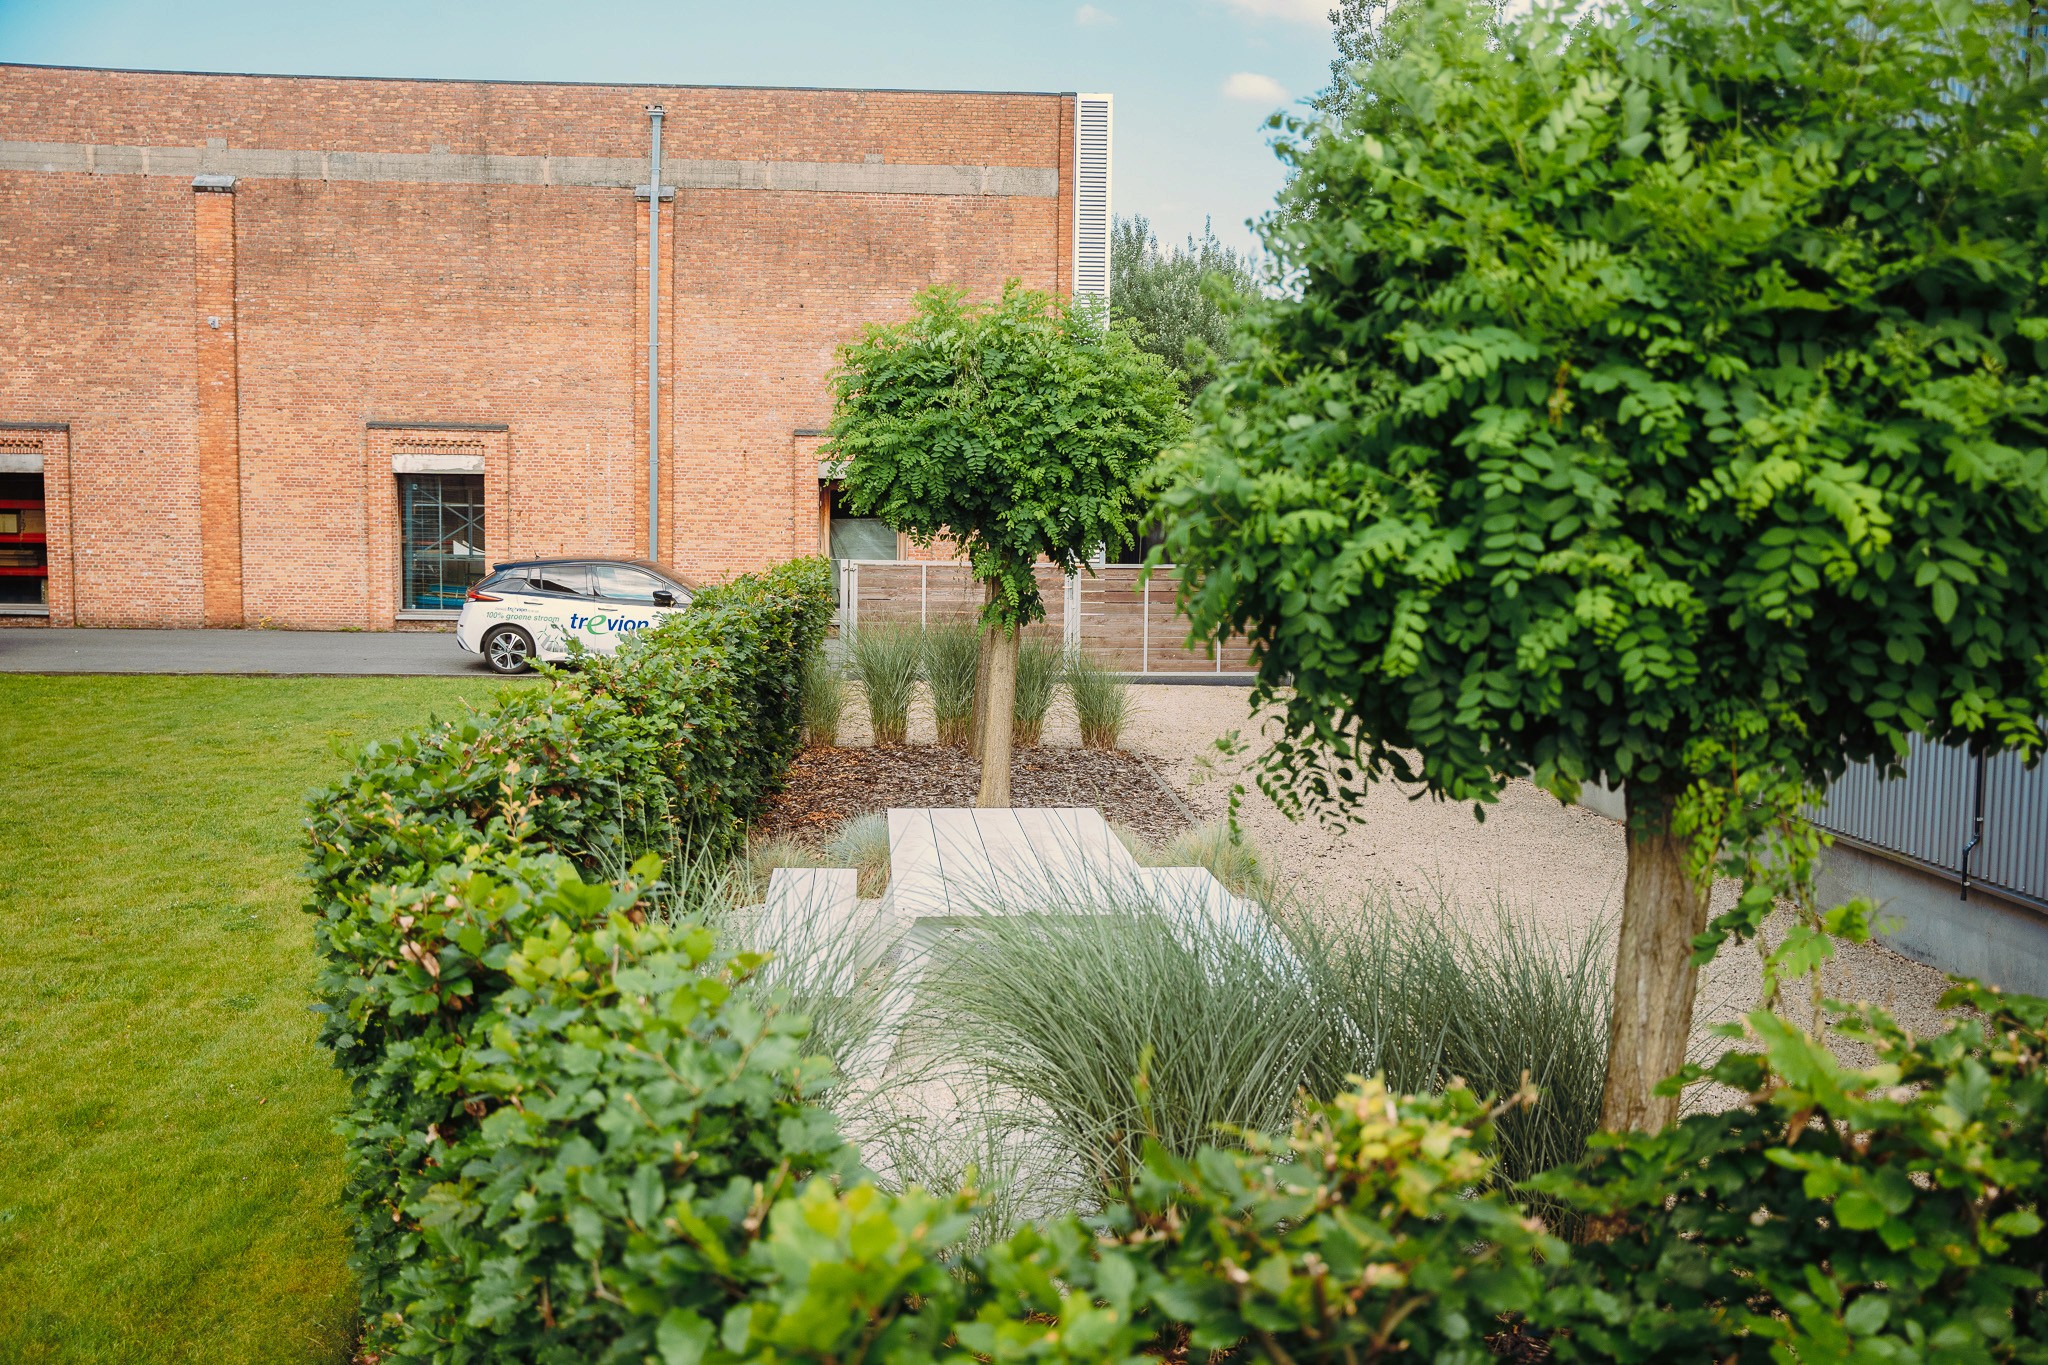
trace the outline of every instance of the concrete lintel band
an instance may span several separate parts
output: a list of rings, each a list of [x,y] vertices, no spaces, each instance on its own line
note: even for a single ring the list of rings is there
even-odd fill
[[[491,154],[359,152],[0,141],[0,171],[177,176],[194,180],[194,190],[213,189],[197,181],[235,178],[400,183],[512,185],[637,189],[649,183],[649,159]],[[665,159],[663,182],[685,190],[724,189],[799,192],[1054,198],[1059,192],[1057,167]]]
[[[45,456],[41,450],[18,450],[0,449],[0,473],[27,474],[43,474],[45,469]]]

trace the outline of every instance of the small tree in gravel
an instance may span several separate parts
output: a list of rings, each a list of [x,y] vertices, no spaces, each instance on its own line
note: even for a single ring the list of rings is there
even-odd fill
[[[994,303],[972,304],[960,290],[940,286],[919,294],[910,321],[869,327],[861,339],[842,348],[833,380],[836,404],[827,450],[846,462],[845,498],[857,514],[874,516],[924,546],[946,536],[964,553],[985,592],[980,806],[1008,806],[1019,627],[1045,615],[1034,569],[1042,559],[1071,574],[1101,545],[1126,543],[1144,505],[1133,484],[1186,429],[1177,384],[1161,361],[1141,351],[1121,329],[1103,327],[1092,312],[1011,282]]]
[[[1284,705],[1287,731],[1263,780],[1278,800],[1346,807],[1368,781],[1394,778],[1448,799],[1487,802],[1517,773],[1568,799],[1595,777],[1628,785],[1628,856],[1603,1122],[1609,1129],[1664,1127],[1678,1099],[1653,1092],[1685,1060],[1697,966],[1730,938],[1755,934],[1779,893],[1807,907],[1773,970],[1814,969],[1860,911],[1823,919],[1806,896],[1815,840],[1797,804],[1854,759],[1896,763],[1912,735],[2038,753],[2048,697],[2048,183],[2043,170],[2044,64],[2012,4],[1972,0],[1639,0],[1571,25],[1554,13],[1501,21],[1488,3],[1402,4],[1386,20],[1405,26],[1359,67],[1349,121],[1290,124],[1294,177],[1265,237],[1299,292],[1254,303],[1231,363],[1199,400],[1200,433],[1164,500],[1168,558],[1184,567],[1183,603],[1200,635],[1250,637],[1261,672],[1257,699]],[[1704,888],[1716,868],[1747,880],[1740,906],[1710,925]]]

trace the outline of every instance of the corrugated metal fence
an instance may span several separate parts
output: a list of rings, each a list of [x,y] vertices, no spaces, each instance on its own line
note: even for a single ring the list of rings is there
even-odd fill
[[[1855,765],[1829,789],[1825,801],[1807,812],[1812,822],[1847,840],[1906,858],[1959,879],[1965,889],[1978,885],[2048,909],[2048,760],[2029,771],[2010,752],[1976,759],[1960,748],[1930,744],[1914,738],[1902,778],[1881,780],[1872,764]]]
[[[1186,649],[1187,623],[1175,608],[1177,570],[1162,565],[1147,579],[1136,564],[1103,564],[1068,579],[1048,565],[1036,573],[1046,608],[1045,620],[1026,629],[1026,636],[1049,636],[1086,651],[1109,667],[1137,675],[1217,675],[1250,680],[1249,649],[1239,641],[1215,652]],[[839,561],[842,630],[857,630],[862,623],[889,621],[926,623],[974,616],[982,606],[982,595],[967,566],[957,561]]]

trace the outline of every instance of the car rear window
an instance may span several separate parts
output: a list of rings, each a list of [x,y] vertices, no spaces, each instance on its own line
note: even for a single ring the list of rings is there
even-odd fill
[[[525,568],[515,571],[527,586],[522,590],[557,595],[590,596],[589,572],[584,565],[540,565]]]

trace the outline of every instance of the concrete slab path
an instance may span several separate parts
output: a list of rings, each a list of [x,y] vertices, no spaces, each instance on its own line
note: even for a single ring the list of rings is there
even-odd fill
[[[386,675],[492,675],[477,656],[461,651],[451,632],[333,632],[266,630],[179,630],[52,628],[0,628],[0,673],[85,674],[210,674],[363,676]]]

